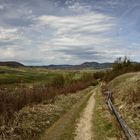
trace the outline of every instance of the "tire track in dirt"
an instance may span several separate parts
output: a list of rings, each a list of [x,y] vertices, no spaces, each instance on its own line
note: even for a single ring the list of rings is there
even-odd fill
[[[91,140],[95,139],[93,137],[92,126],[93,128],[93,122],[92,124],[94,109],[95,105],[95,101],[94,94],[95,96],[94,92],[89,99],[87,103],[87,105],[81,114],[81,115],[76,125],[75,133],[75,137],[74,140]],[[95,92],[95,91],[96,90],[92,91]]]
[[[84,109],[89,99],[92,95],[93,91],[93,89],[89,90],[85,95],[79,102],[72,106],[72,108],[57,121],[41,135],[40,140],[72,140],[74,139],[74,135],[73,131],[75,130],[75,121],[77,117],[78,115],[79,117],[79,111],[83,110],[83,107]]]

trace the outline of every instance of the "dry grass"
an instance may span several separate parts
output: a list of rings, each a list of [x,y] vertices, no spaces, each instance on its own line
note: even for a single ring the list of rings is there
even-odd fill
[[[13,123],[8,126],[3,125],[3,126],[0,132],[1,136],[0,138],[1,140],[3,134],[3,139],[5,136],[5,140],[35,140],[39,139],[40,134],[47,128],[48,128],[66,112],[75,104],[81,100],[91,89],[92,88],[89,88],[75,94],[62,95],[56,96],[53,102],[51,100],[38,105],[30,106],[25,107],[17,113],[14,114],[14,119]]]
[[[119,111],[126,120],[126,121],[131,128],[136,132],[139,137],[140,137],[140,72],[135,72],[137,73],[131,73],[125,74],[116,78],[112,81],[110,82],[108,86],[113,92],[113,94],[114,102],[117,107]]]
[[[96,97],[95,95],[96,103],[95,108],[93,116],[93,125],[94,139],[97,140],[122,140],[121,137],[120,131],[115,119],[110,113],[106,104],[106,102],[105,98],[101,92],[101,90],[99,86],[96,91]]]
[[[29,86],[23,85],[11,86],[13,87],[8,88],[8,86],[1,86],[0,89],[0,118],[1,118],[0,122],[0,126],[4,124],[8,124],[12,119],[13,118],[13,114],[15,111],[19,111],[23,107],[27,105],[37,104],[42,102],[43,101],[47,100],[52,99],[57,95],[72,93],[77,92],[75,91],[81,90],[88,87],[90,85],[92,85],[93,81],[92,77],[85,77],[85,75],[83,75],[80,79],[76,80],[74,79],[70,79],[68,82],[66,78],[65,80],[62,74],[57,76],[51,80],[49,84],[45,84],[41,83],[42,84],[37,84]]]
[[[4,132],[11,125],[15,122],[15,115],[14,117],[15,112],[19,112],[23,107],[36,105],[42,103],[46,102],[50,100],[54,101],[56,96],[61,95],[66,95],[72,93],[74,93],[80,90],[84,89],[93,84],[96,84],[97,82],[94,83],[93,75],[92,73],[84,72],[76,72],[72,71],[67,72],[59,71],[50,71],[33,69],[13,69],[5,67],[3,68],[0,67],[0,72],[1,70],[0,77],[0,135],[2,136]],[[10,80],[10,85],[9,83]]]

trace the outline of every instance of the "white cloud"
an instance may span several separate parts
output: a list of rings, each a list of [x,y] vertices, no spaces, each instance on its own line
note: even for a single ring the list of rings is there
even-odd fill
[[[53,28],[57,29],[57,33],[59,34],[69,32],[74,32],[72,33],[79,32],[83,32],[81,31],[87,32],[91,32],[95,33],[109,30],[110,29],[114,26],[114,24],[109,22],[111,20],[113,20],[113,18],[105,15],[94,12],[90,12],[90,13],[82,15],[68,16],[61,17],[57,16],[51,16],[45,15],[41,16],[37,19],[40,25],[41,24],[43,26],[49,26]]]
[[[1,41],[6,40],[14,40],[18,38],[17,31],[18,33],[18,29],[14,28],[8,28],[0,27],[0,40],[3,40]]]
[[[4,6],[2,5],[0,5],[0,10],[3,10],[4,8]]]
[[[55,38],[51,40],[46,43],[45,44],[45,45],[52,46],[51,48],[50,46],[50,49],[54,49],[52,47],[56,47],[54,48],[56,49],[64,47],[66,48],[70,46],[72,47],[76,47],[77,46],[82,48],[82,46],[86,47],[87,46],[101,46],[108,43],[108,44],[114,42],[109,38],[108,38],[100,36],[93,36],[95,37],[89,36],[84,36],[80,35],[78,36],[72,36],[74,37],[68,36],[64,36],[56,38]]]
[[[44,15],[37,18],[38,25],[48,28],[49,27],[50,27],[56,30],[55,31],[53,38],[52,38],[46,42],[44,42],[40,45],[39,49],[47,55],[50,56],[55,55],[56,58],[61,58],[61,60],[63,55],[63,61],[72,61],[72,58],[75,59],[78,57],[77,62],[81,61],[79,56],[76,57],[75,55],[69,54],[62,51],[60,50],[65,50],[70,51],[76,49],[78,49],[74,51],[82,50],[86,50],[86,48],[92,51],[96,51],[101,52],[107,49],[109,45],[114,43],[114,42],[111,37],[106,35],[106,33],[112,29],[115,25],[113,22],[111,22],[114,18],[107,16],[103,14],[100,14],[96,12],[91,12],[91,11],[81,15],[81,14],[70,16],[66,16],[62,17],[58,16],[52,16]],[[77,55],[79,55],[78,52]]]
[[[109,34],[116,28],[116,19],[107,15],[98,13],[94,11],[89,11],[83,14],[79,14],[63,16],[49,15],[43,15],[36,18],[35,23],[37,24],[33,24],[30,29],[30,32],[33,31],[37,32],[42,35],[37,37],[39,38],[33,42],[37,42],[37,48],[40,53],[41,58],[43,62],[54,63],[58,63],[56,64],[63,63],[80,63],[84,61],[91,61],[92,56],[95,61],[110,61],[111,59],[115,59],[116,57],[125,55],[125,53],[127,49],[121,48],[124,44],[123,42],[118,39],[120,38],[113,39],[115,38]],[[50,34],[51,31],[51,37],[49,36],[48,38],[47,33]],[[76,53],[73,51],[79,51],[79,53]],[[84,50],[86,51],[84,56]],[[94,52],[97,53],[98,54],[94,54]],[[72,61],[76,59],[76,61]],[[43,36],[43,38],[40,37]],[[80,54],[81,51],[82,54]],[[93,51],[93,55],[92,54]]]
[[[11,49],[13,48],[8,47],[10,48],[0,48],[0,53],[1,57],[5,58],[9,57],[7,58],[12,58],[16,57],[15,52]]]
[[[117,14],[121,13],[121,3],[109,0],[105,3],[96,1],[91,4],[92,2],[69,0],[62,4],[61,1],[53,3],[54,2],[46,2],[46,0],[41,0],[41,2],[26,2],[21,4],[20,2],[15,4],[11,2],[7,2],[4,6],[0,5],[0,12],[4,12],[0,16],[2,17],[0,23],[0,59],[7,60],[7,59],[20,61],[22,62],[26,62],[26,64],[48,64],[53,63],[58,64],[67,63],[72,64],[77,63],[81,63],[85,61],[111,61],[119,56],[128,55],[135,57],[135,56],[139,57],[139,33],[138,28],[133,30],[132,27],[136,24],[130,24],[135,20],[128,21],[130,20],[126,20],[125,15],[121,19],[116,16]],[[130,19],[134,17],[137,19],[137,11],[131,16],[126,16]],[[117,6],[118,10],[116,13],[112,10]],[[130,43],[134,42],[134,44]]]
[[[72,11],[72,12],[79,13],[85,13],[90,12],[92,8],[91,7],[90,5],[85,5],[84,3],[74,2],[72,5],[72,3],[68,5],[68,9]]]

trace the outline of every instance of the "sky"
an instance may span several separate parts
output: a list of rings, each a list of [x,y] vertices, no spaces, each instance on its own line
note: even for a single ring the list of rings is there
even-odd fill
[[[0,61],[17,61],[22,63],[26,65],[37,65],[60,64],[78,64],[89,61],[106,62],[112,62],[118,57],[127,56],[134,61],[140,61],[140,0],[0,0]]]

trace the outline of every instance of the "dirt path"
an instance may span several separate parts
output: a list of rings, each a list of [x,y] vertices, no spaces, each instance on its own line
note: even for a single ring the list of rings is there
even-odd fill
[[[79,112],[85,108],[85,106],[90,98],[91,98],[92,92],[93,94],[93,89],[90,89],[92,90],[88,92],[90,93],[88,93],[76,104],[64,115],[48,129],[45,132],[41,137],[40,140],[73,140],[74,134],[73,136],[73,132],[75,128],[75,121],[77,117],[78,115],[79,117]]]
[[[87,103],[87,105],[81,114],[81,116],[76,125],[75,135],[76,135],[74,139],[75,140],[93,140],[93,136],[92,127],[93,123],[92,123],[94,108],[95,104],[95,100],[94,96],[95,94],[93,93]]]

